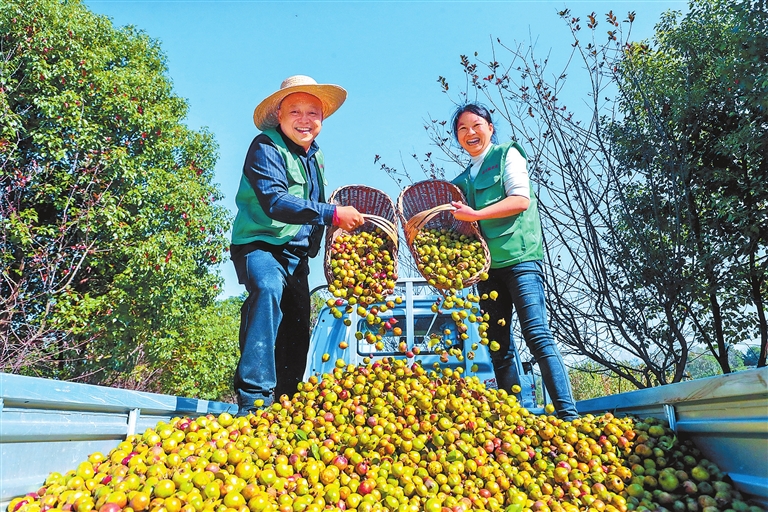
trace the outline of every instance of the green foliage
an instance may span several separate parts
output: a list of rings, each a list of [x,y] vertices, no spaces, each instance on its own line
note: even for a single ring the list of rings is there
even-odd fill
[[[687,15],[671,12],[663,16],[653,41],[632,42],[633,11],[622,19],[613,12],[580,16],[566,8],[558,13],[573,35],[572,47],[540,51],[536,42],[509,44],[495,37],[488,52],[461,56],[462,86],[451,89],[448,78],[438,77],[439,86],[455,105],[478,99],[490,107],[497,128],[510,130],[511,138],[522,143],[528,155],[528,170],[538,197],[544,235],[548,314],[555,337],[571,354],[585,356],[640,388],[683,380],[690,350],[706,346],[725,372],[732,370],[728,355],[736,345],[757,339],[762,347],[758,362],[764,366],[768,339],[765,298],[768,294],[768,207],[766,94],[768,22],[765,0],[730,2],[723,0],[694,0]],[[432,119],[425,127],[433,144],[462,169],[468,164],[446,120]],[[426,177],[452,176],[427,154],[423,161],[414,156]],[[382,164],[382,169],[398,182],[414,180],[410,174]]]
[[[107,18],[92,14],[79,1],[11,0],[0,4],[0,239],[1,280],[0,285],[0,335],[3,345],[0,363],[2,370],[141,388],[150,388],[149,377],[175,370],[174,358],[188,327],[217,312],[213,302],[221,280],[215,267],[224,254],[229,219],[226,210],[215,202],[222,196],[212,180],[217,148],[210,133],[192,131],[182,123],[188,110],[184,100],[174,95],[160,45],[133,28],[115,28]]]
[[[584,361],[569,370],[569,376],[575,400],[583,400],[621,393],[637,389],[637,387],[627,380],[605,368],[591,361]]]
[[[743,363],[745,367],[754,367],[758,365],[760,355],[761,351],[760,347],[756,346],[750,346],[744,353],[742,359]]]
[[[242,297],[234,297],[200,308],[188,325],[184,327],[169,347],[171,359],[174,363],[173,371],[161,373],[157,382],[158,390],[166,393],[203,399],[226,401],[234,400],[232,384],[239,357],[238,343],[240,320],[240,308],[243,301]]]
[[[722,375],[723,373],[720,363],[709,351],[697,350],[689,353],[688,361],[686,367],[686,377],[690,379],[696,379]],[[737,350],[733,349],[728,354],[730,366],[733,372],[746,369],[744,362],[744,354]]]
[[[612,125],[613,145],[626,187],[617,209],[620,231],[624,233],[621,248],[612,254],[613,260],[635,262],[633,278],[619,284],[633,289],[649,291],[659,306],[648,311],[674,318],[678,330],[709,349],[725,373],[732,370],[728,357],[732,345],[759,338],[764,347],[768,341],[765,298],[768,294],[768,100],[768,57],[768,18],[762,0],[735,3],[721,0],[696,0],[685,16],[670,11],[656,27],[655,41],[627,45],[616,78],[621,91],[619,107],[624,117]]]
[[[326,302],[329,298],[333,298],[333,294],[328,291],[327,288],[318,288],[310,295],[310,325],[314,326],[321,310],[326,304]]]

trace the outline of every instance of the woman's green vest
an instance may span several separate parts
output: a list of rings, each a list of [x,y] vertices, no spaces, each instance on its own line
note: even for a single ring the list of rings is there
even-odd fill
[[[543,259],[542,230],[537,205],[537,199],[531,186],[530,193],[530,204],[527,210],[513,216],[495,219],[482,220],[478,223],[483,236],[487,242],[491,256],[491,268],[503,268],[523,262]],[[474,180],[470,178],[470,166],[452,181],[459,187],[465,195],[470,206],[478,210],[503,200],[506,196],[503,177],[507,152],[512,148],[520,152],[523,157],[527,158],[523,149],[515,141],[493,146],[484,159],[480,169]]]
[[[283,223],[267,216],[260,204],[254,190],[243,172],[236,197],[237,212],[232,231],[232,243],[238,245],[261,241],[274,245],[282,245],[290,241],[299,231],[301,225]],[[279,133],[273,129],[269,129],[262,132],[273,141],[285,164],[289,194],[309,200],[310,189],[307,172],[298,156],[290,152]],[[318,150],[315,154],[320,182],[320,198],[324,197],[324,188],[326,184],[324,174],[324,160],[322,152]]]

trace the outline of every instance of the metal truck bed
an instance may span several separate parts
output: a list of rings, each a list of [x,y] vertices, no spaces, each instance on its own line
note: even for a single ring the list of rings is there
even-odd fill
[[[577,404],[580,414],[592,413],[600,414],[610,411],[618,415],[665,418],[679,435],[690,438],[708,459],[714,462],[729,475],[738,488],[754,497],[764,507],[768,507],[768,367],[684,382],[582,401]]]
[[[234,412],[237,407],[231,404],[4,374],[0,374],[0,510],[4,510],[13,497],[37,490],[50,472],[72,470],[93,451],[108,452],[129,434],[142,432],[147,428],[180,415],[196,416],[209,413]],[[691,438],[702,452],[728,474],[739,489],[753,497],[766,508],[768,501],[768,368],[764,368],[583,401],[577,404],[580,413],[602,414],[608,410],[618,415],[632,414],[637,416],[666,418],[678,434]]]
[[[209,413],[234,412],[238,409],[232,404],[111,388],[0,373],[0,510],[4,512],[11,498],[38,490],[50,472],[57,471],[62,473],[74,468],[91,453],[100,451],[106,454],[128,435],[142,432],[158,423],[182,415],[204,415]]]

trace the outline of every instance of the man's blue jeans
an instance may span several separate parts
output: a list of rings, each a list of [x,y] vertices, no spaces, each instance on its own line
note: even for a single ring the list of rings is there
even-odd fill
[[[490,317],[488,332],[489,339],[498,341],[500,350],[490,352],[499,388],[509,391],[512,386],[519,383],[514,369],[513,352],[510,344],[514,342],[511,326],[511,319],[513,307],[518,316],[523,337],[532,355],[539,366],[544,385],[551,398],[559,417],[570,420],[578,417],[566,367],[548,325],[544,290],[543,269],[541,261],[527,261],[508,267],[490,270],[488,280],[477,283],[480,295],[489,293],[494,290],[499,293],[496,300],[482,300],[480,306]],[[505,319],[506,325],[502,326],[497,323],[499,319]]]
[[[246,286],[249,295],[241,307],[240,344],[240,360],[235,374],[234,385],[241,411],[254,408],[254,400],[263,399],[265,405],[270,405],[275,398],[285,394],[293,396],[305,370],[310,338],[310,303],[308,281],[309,266],[307,257],[300,257],[287,251],[277,248],[273,251],[257,249],[234,261],[239,281]]]

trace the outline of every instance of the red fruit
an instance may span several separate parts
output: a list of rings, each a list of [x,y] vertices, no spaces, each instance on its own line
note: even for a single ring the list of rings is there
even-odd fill
[[[366,479],[360,483],[357,490],[358,494],[363,496],[370,493],[375,489],[376,485],[376,481],[372,479]]]
[[[342,471],[348,466],[348,462],[347,458],[342,455],[336,455],[332,460],[331,464],[337,467]]]

